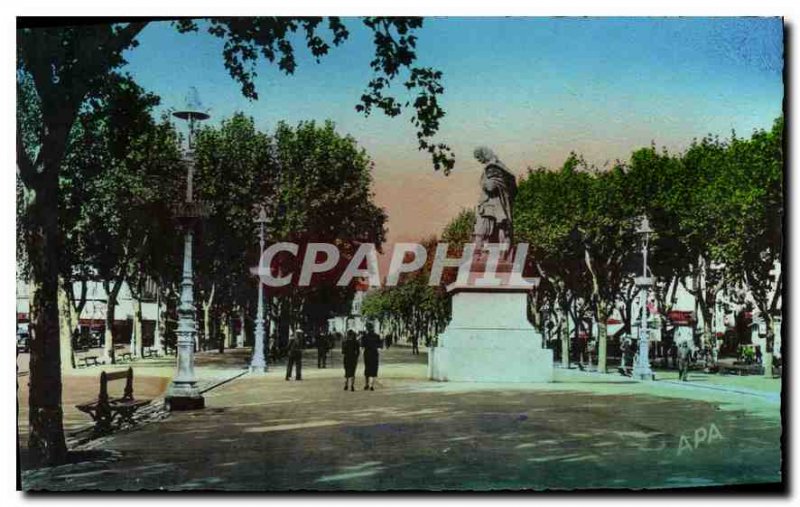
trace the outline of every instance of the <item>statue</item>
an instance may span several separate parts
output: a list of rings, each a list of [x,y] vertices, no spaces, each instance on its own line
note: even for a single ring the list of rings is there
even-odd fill
[[[490,149],[485,147],[479,147],[474,151],[474,155],[477,160],[485,165],[480,182],[481,188],[481,197],[477,206],[475,227],[473,232],[473,236],[476,247],[476,254],[481,255],[482,248],[485,243],[507,244],[506,255],[510,255],[511,251],[513,230],[512,223],[512,209],[515,196],[517,190],[515,177]]]

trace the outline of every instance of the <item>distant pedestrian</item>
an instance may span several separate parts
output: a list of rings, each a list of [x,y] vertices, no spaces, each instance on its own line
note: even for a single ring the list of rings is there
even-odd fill
[[[672,362],[672,368],[678,368],[677,357],[678,359],[678,348],[674,342],[673,342],[671,346],[669,351]]]
[[[761,365],[763,356],[762,353],[760,346],[756,346],[755,353],[755,359],[757,364]]]
[[[412,347],[412,355],[418,355],[419,353],[419,347],[418,349],[419,341],[419,335],[415,332],[414,332],[411,337]]]
[[[393,335],[391,333],[386,336],[385,341],[387,350],[391,347],[393,339]]]
[[[621,356],[622,368],[624,369],[628,367],[628,361],[632,355],[632,351],[631,342],[630,338],[626,335],[621,342]]]
[[[688,346],[687,342],[681,342],[678,348],[677,354],[678,358],[679,378],[682,381],[688,381],[688,374],[690,358],[691,353]]]
[[[319,334],[316,341],[317,350],[318,368],[327,368],[327,358],[328,352],[330,348],[330,340],[327,334]]]
[[[302,381],[302,352],[304,341],[304,334],[302,330],[296,330],[291,335],[287,346],[288,360],[285,380],[289,381],[291,376],[293,367],[295,367],[295,380]]]
[[[379,350],[383,345],[381,338],[375,333],[372,324],[368,323],[367,330],[362,339],[362,345],[364,349],[364,367],[365,383],[364,390],[369,390],[374,391],[374,382],[378,375],[379,361]]]
[[[353,330],[348,330],[345,338],[342,343],[342,350],[343,362],[345,373],[345,380],[344,390],[348,390],[348,384],[350,391],[354,391],[355,372],[357,367],[360,350],[356,334]]]
[[[588,364],[590,369],[593,367],[595,351],[595,341],[590,339],[587,343],[587,348]]]

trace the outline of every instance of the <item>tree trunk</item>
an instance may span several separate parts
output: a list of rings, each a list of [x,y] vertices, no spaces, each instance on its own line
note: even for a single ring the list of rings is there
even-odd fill
[[[236,338],[234,330],[234,317],[235,313],[233,311],[226,316],[226,321],[225,328],[227,336],[226,337],[226,346],[231,349],[236,347]]]
[[[211,342],[211,317],[210,313],[214,298],[215,286],[213,283],[211,289],[208,299],[203,301],[202,307],[203,313],[203,340],[202,345],[199,340],[199,337],[196,333],[196,350],[201,350],[201,344],[205,349]]]
[[[162,316],[160,287],[157,291],[156,302],[156,317],[155,322],[153,346],[152,348],[156,353],[161,354],[163,350],[162,338],[164,329],[164,316]]]
[[[62,373],[67,373],[75,370],[75,361],[73,353],[72,340],[73,330],[75,329],[73,317],[73,305],[70,295],[65,288],[66,283],[61,280],[59,285],[61,288],[58,292],[59,322],[59,337],[61,361],[61,369]]]
[[[74,286],[71,282],[64,290],[68,289],[69,300],[73,303],[70,307],[70,324],[72,331],[70,339],[70,345],[69,356],[72,368],[76,368],[76,358],[74,348],[76,338],[80,335],[80,319],[87,300],[87,281],[85,278],[79,281],[81,288],[77,303],[75,301],[74,292],[73,290]]]
[[[223,313],[220,319],[217,324],[218,328],[221,328],[215,334],[218,340],[218,350],[220,354],[225,353],[226,342],[228,338],[228,318],[226,313]]]
[[[762,318],[764,319],[767,329],[765,339],[765,350],[762,355],[762,361],[764,369],[764,376],[768,378],[772,378],[772,370],[774,346],[774,341],[773,316],[767,312],[763,314]]]
[[[703,294],[703,291],[698,291],[697,301],[697,305],[703,318],[703,330],[701,336],[701,350],[707,344],[711,342],[713,325],[713,319],[714,317],[712,307],[714,306],[713,302],[708,301],[707,294]]]
[[[244,347],[245,337],[245,311],[243,307],[241,307],[239,313],[240,327],[240,331],[238,335],[236,345],[238,349]]]
[[[121,286],[121,281],[115,281],[112,288],[109,281],[104,281],[103,285],[107,295],[107,305],[105,319],[103,362],[106,364],[116,364],[114,343],[113,339],[114,335],[114,329],[115,313],[117,301],[117,297]]]
[[[568,325],[569,319],[569,315],[568,302],[564,302],[561,308],[561,313],[559,329],[562,343],[561,350],[562,348],[561,358],[563,368],[569,368],[570,362],[570,341]]]
[[[598,348],[597,371],[603,373],[607,373],[607,328],[608,314],[607,305],[602,304],[600,307],[598,314],[598,319],[597,323],[598,329]]]
[[[29,397],[29,432],[28,447],[33,461],[48,464],[59,464],[65,461],[67,452],[63,428],[61,364],[61,348],[59,342],[58,276],[59,272],[58,187],[57,163],[50,162],[43,172],[35,175],[37,185],[35,189],[26,183],[26,187],[34,193],[28,209],[29,219],[25,236],[26,248],[31,264],[30,334]]]
[[[106,364],[115,364],[115,352],[113,340],[114,333],[113,330],[116,303],[109,300],[107,304],[107,309],[105,317],[104,346],[102,361]]]
[[[211,328],[210,305],[203,303],[203,338],[202,342],[199,342],[199,336],[197,337],[198,343],[196,343],[196,350],[201,350],[201,344],[204,349],[210,342],[211,334]]]
[[[143,354],[143,335],[142,312],[142,302],[140,298],[136,298],[135,303],[132,335],[131,344],[131,357],[141,357]]]

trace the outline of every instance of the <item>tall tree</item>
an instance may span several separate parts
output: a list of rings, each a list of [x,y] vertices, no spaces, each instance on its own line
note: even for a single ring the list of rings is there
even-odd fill
[[[588,299],[590,281],[584,261],[583,249],[577,233],[580,217],[585,205],[589,174],[578,169],[582,162],[577,155],[571,154],[559,170],[553,172],[543,168],[530,170],[520,182],[514,210],[515,233],[518,241],[529,243],[529,261],[534,264],[536,275],[544,281],[540,289],[542,297],[549,297],[549,307],[553,309],[554,331],[561,338],[562,366],[568,366],[570,354],[569,319],[578,299]]]
[[[290,295],[280,300],[293,306],[290,314],[293,325],[300,324],[313,330],[322,328],[334,310],[348,305],[353,296],[353,288],[336,286],[340,274],[361,244],[373,244],[379,252],[385,240],[386,212],[374,203],[372,184],[373,164],[366,151],[360,148],[352,137],[339,134],[331,121],[318,126],[315,122],[303,122],[293,128],[284,123],[279,124],[274,135],[280,172],[278,189],[284,214],[276,221],[275,239],[292,241],[300,245],[300,252],[283,265],[284,272],[293,273],[296,281],[308,243],[329,243],[337,246],[341,256],[337,268],[328,273],[314,275],[308,287],[297,287],[294,283],[283,291],[271,292]]]
[[[578,229],[584,249],[584,259],[592,281],[591,302],[598,328],[598,371],[605,372],[607,355],[607,322],[613,311],[614,305],[626,278],[630,276],[626,261],[630,255],[638,250],[635,232],[639,211],[633,203],[629,200],[625,183],[626,174],[622,166],[617,166],[608,171],[598,172],[589,180],[587,201],[581,217]]]
[[[716,241],[712,246],[714,255],[722,261],[721,270],[729,275],[732,280],[743,284],[766,326],[766,349],[764,353],[765,375],[771,376],[776,322],[781,312],[783,273],[781,266],[783,251],[783,118],[778,118],[770,131],[758,130],[747,140],[734,135],[725,148],[722,170],[706,194],[707,204],[721,219]]]
[[[258,214],[258,205],[265,202],[265,198],[277,192],[277,162],[273,140],[266,134],[256,129],[253,119],[237,112],[232,118],[224,120],[218,128],[206,127],[198,133],[195,148],[196,157],[195,196],[209,204],[211,214],[204,219],[195,260],[199,268],[196,272],[195,283],[202,302],[204,347],[209,346],[213,328],[212,315],[230,314],[235,307],[244,305],[255,293],[254,278],[248,269],[258,263],[257,245],[258,241],[257,228],[253,221]]]
[[[159,98],[145,92],[128,77],[110,74],[98,92],[91,95],[85,111],[80,114],[83,136],[81,150],[73,162],[79,167],[71,168],[72,158],[65,163],[65,174],[73,174],[79,178],[83,170],[98,176],[84,183],[86,194],[81,207],[82,220],[93,228],[87,236],[86,254],[103,284],[107,297],[105,350],[104,359],[108,362],[115,362],[113,342],[115,311],[121,289],[127,280],[137,294],[146,277],[160,271],[165,258],[174,257],[177,247],[169,212],[170,203],[179,193],[180,171],[176,170],[180,164],[177,136],[169,123],[156,124],[152,116],[152,108],[158,104]],[[79,158],[84,151],[97,154],[90,160]]]

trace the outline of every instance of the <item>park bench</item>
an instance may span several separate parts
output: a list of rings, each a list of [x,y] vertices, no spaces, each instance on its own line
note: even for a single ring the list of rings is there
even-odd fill
[[[125,350],[125,346],[117,343],[114,347],[114,353],[116,358],[121,361],[132,361],[132,356],[131,352]]]
[[[156,358],[159,357],[159,350],[153,347],[144,347],[142,354],[143,358],[147,358],[154,357]]]
[[[83,357],[78,358],[79,366],[82,361],[84,367],[94,366],[98,366],[99,365],[98,360],[98,356],[83,356]]]
[[[763,366],[756,364],[750,364],[736,363],[736,362],[731,366],[723,366],[720,368],[723,373],[739,375],[763,375]]]
[[[138,409],[150,403],[151,400],[135,400],[133,389],[133,369],[129,367],[126,371],[110,372],[102,371],[100,375],[100,389],[98,399],[75,406],[81,411],[90,415],[95,422],[95,434],[104,434],[110,432],[116,420],[118,424],[126,422],[134,425],[133,416]],[[126,379],[124,391],[122,396],[117,398],[110,397],[108,393],[108,383],[117,380]]]

